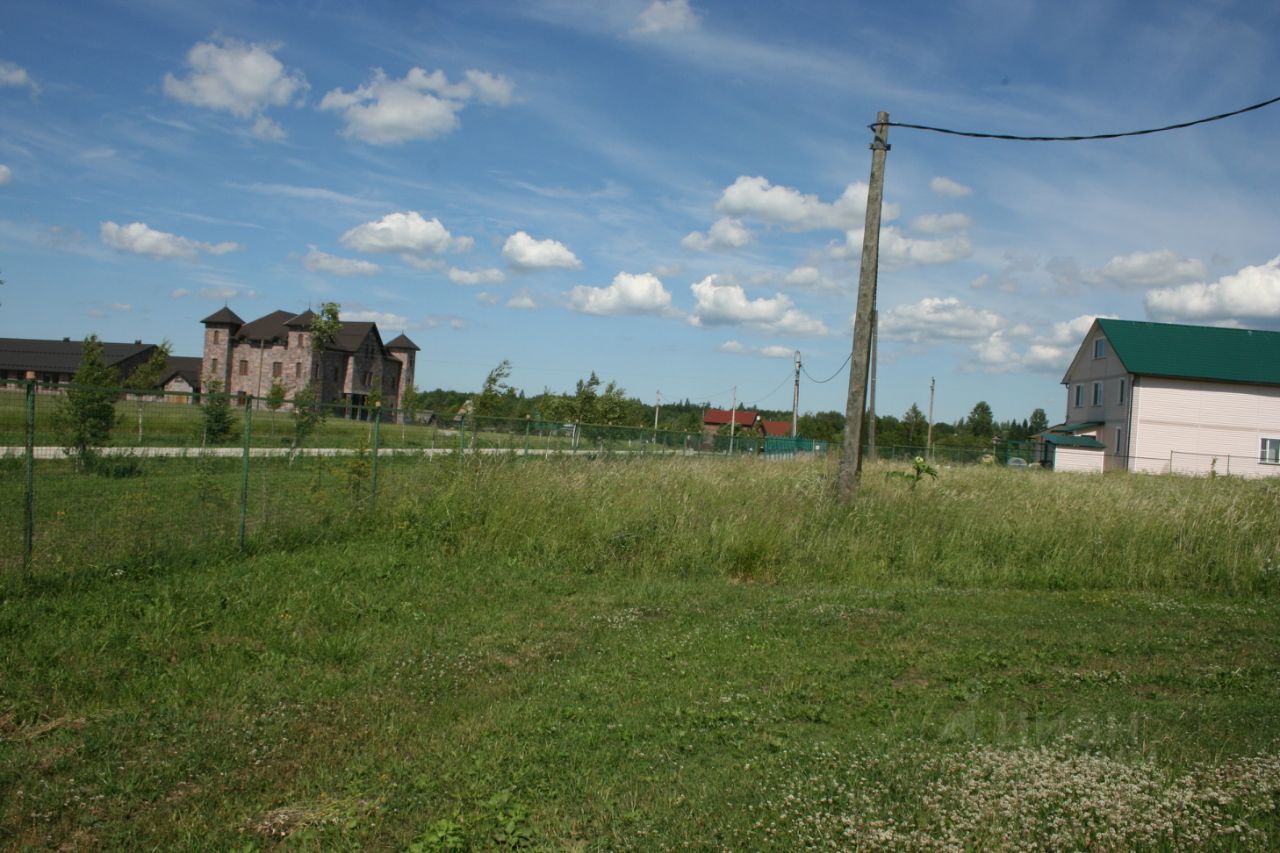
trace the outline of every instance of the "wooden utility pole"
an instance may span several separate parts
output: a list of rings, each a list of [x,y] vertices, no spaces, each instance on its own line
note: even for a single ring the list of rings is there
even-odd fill
[[[729,454],[732,455],[734,449],[736,426],[736,407],[737,403],[736,396],[736,385],[732,390],[732,398],[730,431]]]
[[[802,365],[800,352],[795,350],[795,372],[793,398],[793,412],[791,436],[794,440],[798,435],[798,406],[799,396],[800,374]]]
[[[877,349],[878,312],[873,306],[871,322],[871,341],[869,368],[868,437],[867,444],[869,457],[874,460],[877,456],[876,434],[877,426],[876,402],[877,366]],[[873,294],[873,305],[875,304]]]
[[[871,346],[872,315],[874,311],[885,158],[889,147],[887,140],[889,114],[881,110],[875,125],[875,138],[871,144],[872,162],[866,209],[857,303],[854,324],[843,449],[837,476],[837,494],[842,501],[850,501],[856,492],[861,475],[863,414],[866,406],[868,369]]]

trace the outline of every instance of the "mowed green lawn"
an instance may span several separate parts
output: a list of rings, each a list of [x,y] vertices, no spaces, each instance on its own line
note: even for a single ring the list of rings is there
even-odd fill
[[[664,849],[1274,849],[1280,841],[1280,490],[1265,482],[1137,477],[1074,477],[987,468],[951,469],[913,489],[870,465],[862,498],[849,508],[831,500],[829,464],[756,460],[474,460],[426,463],[389,475],[375,511],[327,523],[310,544],[231,558],[99,562],[0,576],[0,847],[87,849],[659,850]]]

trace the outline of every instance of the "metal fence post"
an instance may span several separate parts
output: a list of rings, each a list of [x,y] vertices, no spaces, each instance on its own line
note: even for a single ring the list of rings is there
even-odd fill
[[[375,404],[372,432],[371,488],[370,501],[371,509],[376,500],[377,492],[380,426],[381,420],[381,408],[380,402]]]
[[[242,484],[240,506],[238,545],[241,552],[245,549],[249,486],[249,473],[252,421],[253,397],[248,395],[245,400],[245,407],[242,474]]]
[[[26,384],[25,476],[24,515],[24,538],[23,565],[24,571],[30,571],[32,562],[34,525],[33,509],[34,505],[34,443],[35,421],[35,383],[30,379]]]

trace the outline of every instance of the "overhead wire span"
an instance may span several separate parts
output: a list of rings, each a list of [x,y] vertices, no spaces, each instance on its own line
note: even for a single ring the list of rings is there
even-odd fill
[[[772,396],[786,384],[792,380],[792,378],[789,374],[786,378],[766,394],[755,398],[755,404],[758,409],[760,403],[768,399]]]
[[[816,384],[823,384],[834,379],[842,373],[851,360],[852,354],[852,350],[841,366],[835,373],[825,379],[821,380],[814,379],[808,372],[802,361],[801,369],[805,376]]]
[[[1185,128],[1221,120],[1259,109],[1280,102],[1280,96],[1239,109],[1199,119],[1154,128],[1132,131],[1085,135],[1051,136],[1027,136],[984,132],[962,131],[932,126],[898,122],[886,122],[884,126],[925,131],[972,138],[1042,142],[1103,140],[1146,135]],[[880,124],[872,124],[867,127],[874,131]]]

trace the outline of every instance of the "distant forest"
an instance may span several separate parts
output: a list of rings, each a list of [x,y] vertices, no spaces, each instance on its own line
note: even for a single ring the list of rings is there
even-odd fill
[[[603,383],[595,373],[577,381],[573,390],[559,393],[546,389],[533,396],[506,383],[511,367],[505,360],[490,372],[480,392],[439,389],[415,392],[410,404],[419,411],[433,411],[441,418],[451,418],[470,402],[473,416],[545,420],[640,427],[654,426],[654,404],[630,396],[614,382]],[[1024,420],[994,421],[990,405],[978,400],[967,417],[954,422],[935,422],[932,437],[937,446],[990,447],[994,440],[1024,440],[1049,426],[1044,410],[1037,408]],[[914,402],[902,416],[878,415],[876,419],[876,439],[878,446],[925,446],[928,429],[927,417]],[[702,428],[702,417],[710,402],[686,400],[662,402],[658,419],[659,429],[696,432]],[[814,440],[840,441],[845,425],[845,415],[837,411],[802,413],[798,419],[798,434]],[[791,420],[791,410],[757,409],[766,420]]]

